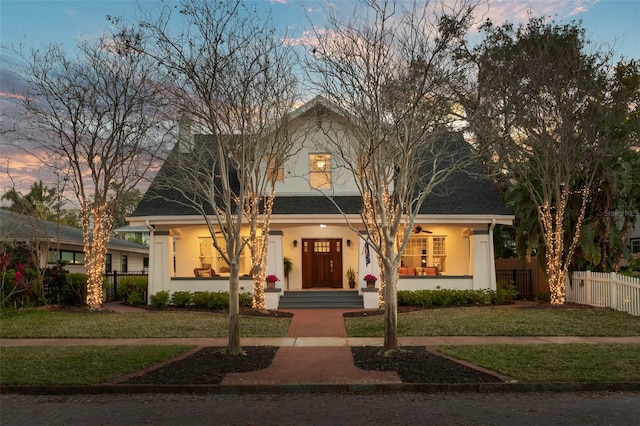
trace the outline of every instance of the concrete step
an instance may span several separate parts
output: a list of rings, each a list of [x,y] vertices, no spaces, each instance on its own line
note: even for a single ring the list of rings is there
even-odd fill
[[[285,291],[279,301],[279,309],[287,308],[291,309],[298,308],[351,308],[362,309],[364,305],[362,296],[358,295],[357,291]]]

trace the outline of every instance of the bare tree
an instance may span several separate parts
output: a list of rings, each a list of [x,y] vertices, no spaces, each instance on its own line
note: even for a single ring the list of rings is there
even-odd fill
[[[216,250],[230,268],[229,299],[229,334],[228,353],[237,355],[241,353],[239,329],[239,280],[241,255],[247,246],[251,247],[254,282],[254,302],[258,308],[265,308],[263,295],[267,237],[277,171],[290,153],[293,143],[287,127],[287,118],[297,97],[296,82],[292,72],[295,62],[290,49],[283,45],[271,22],[239,1],[213,3],[200,0],[182,3],[179,13],[186,19],[186,26],[174,34],[170,30],[174,11],[170,8],[163,9],[160,18],[142,24],[145,35],[154,43],[144,52],[158,62],[167,79],[166,86],[171,87],[173,100],[188,122],[203,135],[190,142],[183,140],[165,165],[167,171],[157,183],[180,193],[179,201],[202,216],[206,222]],[[249,235],[243,235],[245,225],[249,226]]]
[[[611,128],[602,125],[606,120],[605,103],[606,91],[607,56],[600,53],[587,52],[584,30],[574,23],[558,25],[536,18],[515,30],[511,24],[496,28],[489,20],[484,26],[485,40],[464,58],[474,64],[471,95],[463,99],[471,130],[475,133],[478,143],[490,147],[499,168],[508,172],[513,179],[526,188],[537,209],[539,225],[545,246],[546,267],[553,305],[565,302],[565,281],[575,249],[580,241],[582,224],[595,177],[601,172],[602,161],[607,152]],[[575,220],[570,221],[570,205],[576,206]]]
[[[163,140],[163,96],[152,78],[152,69],[146,57],[111,40],[102,39],[80,43],[74,55],[67,54],[61,46],[51,45],[41,51],[35,49],[21,55],[25,62],[23,75],[30,89],[22,105],[34,127],[26,137],[35,139],[59,166],[58,173],[66,178],[77,200],[81,213],[88,278],[86,303],[93,309],[99,309],[103,301],[103,276],[107,246],[111,233],[115,210],[121,197],[131,191],[143,178],[161,149]]]
[[[378,256],[383,276],[381,288],[385,311],[385,326],[384,351],[397,350],[397,271],[417,214],[428,196],[444,189],[442,185],[452,174],[468,165],[472,152],[465,143],[450,135],[452,102],[448,89],[449,80],[457,78],[458,69],[450,59],[452,42],[463,36],[469,23],[472,7],[463,6],[455,10],[447,10],[443,3],[424,5],[413,3],[371,0],[362,2],[349,18],[330,10],[327,30],[316,29],[316,37],[307,66],[314,83],[345,119],[340,121],[318,120],[328,141],[330,151],[338,157],[341,167],[353,176],[364,202],[360,217],[366,231],[366,241]],[[350,223],[353,230],[360,224]]]

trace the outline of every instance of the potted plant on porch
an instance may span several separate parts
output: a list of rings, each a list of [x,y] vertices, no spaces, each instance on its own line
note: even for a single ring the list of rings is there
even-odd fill
[[[371,274],[368,274],[364,276],[364,280],[365,280],[367,284],[367,288],[374,288],[377,280],[377,277]]]
[[[353,289],[354,288],[355,288],[356,281],[356,277],[354,269],[351,267],[347,269],[346,274],[347,280],[348,278],[349,287]]]
[[[267,287],[268,288],[272,289],[275,288],[275,283],[280,280],[279,279],[276,275],[269,275],[266,277]]]

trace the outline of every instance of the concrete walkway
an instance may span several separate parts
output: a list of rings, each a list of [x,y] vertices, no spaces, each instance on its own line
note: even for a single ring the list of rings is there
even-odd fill
[[[367,371],[356,368],[353,363],[350,346],[382,346],[383,338],[359,338],[347,337],[343,314],[354,309],[299,309],[286,311],[294,314],[286,337],[264,338],[241,338],[242,346],[280,346],[272,363],[267,369],[252,372],[227,374],[221,385],[281,385],[336,384],[397,384],[402,382],[396,372],[385,372]],[[640,344],[640,336],[622,337],[529,336],[523,337],[485,336],[436,336],[432,337],[400,337],[399,342],[403,346],[472,345],[495,344],[555,344],[578,343],[594,344],[603,343],[629,343]],[[228,338],[114,338],[110,339],[0,339],[0,346],[63,346],[86,345],[92,346],[129,345],[165,345],[226,346]],[[138,308],[130,307],[117,303],[106,304],[105,308],[122,313],[144,311]]]

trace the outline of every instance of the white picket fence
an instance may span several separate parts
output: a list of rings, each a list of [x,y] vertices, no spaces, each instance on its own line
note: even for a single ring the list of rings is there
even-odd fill
[[[623,311],[636,316],[640,316],[640,279],[635,277],[631,277],[614,273],[603,273],[587,271],[575,271],[571,278],[570,285],[567,285],[566,291],[567,301],[582,304],[601,307],[608,307],[619,311]]]

